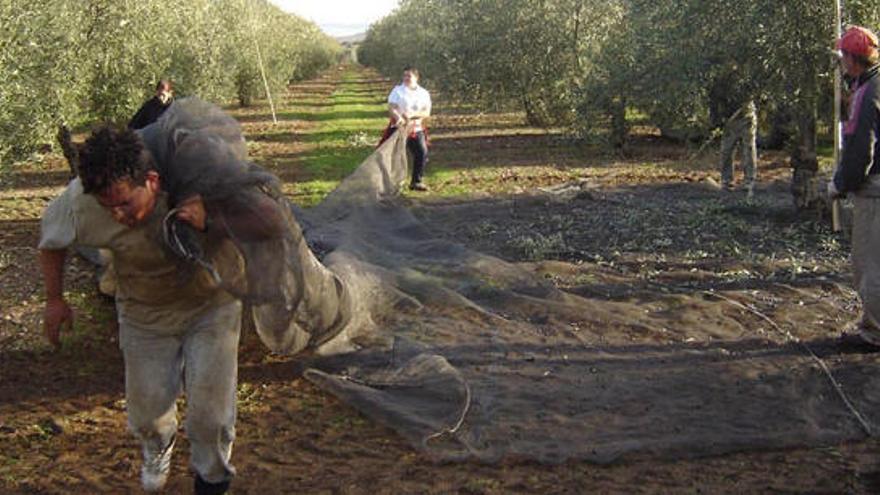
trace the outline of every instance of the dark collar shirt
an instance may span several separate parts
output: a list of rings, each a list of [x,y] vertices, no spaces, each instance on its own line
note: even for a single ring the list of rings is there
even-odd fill
[[[129,129],[137,130],[145,127],[155,122],[169,107],[173,100],[169,100],[168,104],[164,104],[159,100],[158,96],[155,96],[142,105],[142,106],[132,118],[128,125]]]

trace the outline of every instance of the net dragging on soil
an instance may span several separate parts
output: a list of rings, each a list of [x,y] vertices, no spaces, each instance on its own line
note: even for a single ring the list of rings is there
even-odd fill
[[[638,302],[593,300],[561,291],[533,271],[437,237],[394,198],[406,176],[405,136],[395,135],[375,152],[320,205],[297,213],[309,243],[324,256],[325,265],[342,277],[348,271],[359,284],[355,292],[364,295],[361,307],[371,313],[373,325],[350,335],[363,349],[321,361],[305,375],[319,386],[400,433],[415,446],[442,460],[473,458],[492,463],[508,456],[555,463],[578,458],[602,463],[633,456],[670,457],[709,455],[741,450],[829,444],[866,435],[860,423],[846,407],[823,372],[798,345],[742,337],[742,328],[719,319],[694,322],[674,315],[649,315]],[[875,429],[880,398],[880,368],[872,355],[831,339],[809,343],[816,354],[827,357],[832,372]],[[632,327],[655,328],[678,324],[706,325],[704,343],[624,343],[608,329]],[[698,294],[683,298],[691,311],[711,316],[726,303]]]
[[[741,450],[826,445],[866,435],[823,372],[798,345],[757,338],[721,315],[724,302],[701,294],[677,296],[683,312],[651,313],[643,302],[582,297],[559,290],[530,266],[503,261],[436,236],[403,205],[398,189],[407,177],[405,134],[398,132],[383,144],[319,205],[284,216],[291,231],[282,246],[271,246],[268,252],[285,253],[285,303],[272,305],[257,327],[266,344],[278,352],[294,352],[310,342],[324,357],[315,358],[305,377],[370,417],[394,429],[414,445],[438,460],[476,459],[493,463],[505,458],[524,458],[553,463],[576,459],[605,463],[632,457],[668,458],[717,454]],[[880,402],[880,368],[872,354],[830,339],[808,343],[817,355],[824,358],[851,401],[875,430]],[[652,329],[689,327],[693,342],[658,339]],[[244,255],[257,269],[265,269],[257,252]],[[335,334],[326,344],[313,336]],[[313,322],[308,314],[324,315]]]

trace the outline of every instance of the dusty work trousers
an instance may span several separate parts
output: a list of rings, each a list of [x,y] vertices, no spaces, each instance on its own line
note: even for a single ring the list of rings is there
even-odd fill
[[[125,360],[126,394],[129,426],[142,445],[145,459],[158,455],[173,439],[178,427],[176,400],[183,386],[187,395],[186,430],[191,447],[191,465],[204,481],[215,483],[231,480],[235,470],[229,462],[235,433],[234,426],[236,415],[237,352],[240,332],[242,303],[235,301],[203,311],[185,328],[162,331],[143,329],[130,322],[120,321],[120,341]]]
[[[880,335],[880,182],[871,182],[864,192],[857,193],[854,198],[852,241],[852,261],[855,287],[863,304],[862,326],[864,330]]]
[[[721,147],[721,178],[723,186],[730,186],[733,181],[733,156],[737,144],[741,145],[741,163],[744,173],[744,181],[747,186],[753,186],[756,176],[756,168],[757,156],[756,143],[757,121],[756,114],[752,111],[744,111],[743,115],[736,117],[724,126]]]

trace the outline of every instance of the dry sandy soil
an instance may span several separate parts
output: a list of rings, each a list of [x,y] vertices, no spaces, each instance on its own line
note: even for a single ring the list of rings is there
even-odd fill
[[[782,155],[763,154],[757,198],[748,203],[742,191],[725,194],[712,187],[713,157],[664,140],[648,131],[638,133],[625,155],[567,141],[560,133],[527,128],[517,114],[486,114],[444,104],[440,97],[433,132],[431,194],[404,198],[410,207],[438,235],[457,240],[477,250],[529,265],[564,289],[595,300],[656,302],[671,294],[697,295],[706,290],[720,290],[753,307],[803,338],[834,337],[855,315],[857,300],[849,287],[846,240],[831,234],[815,213],[797,214],[791,209],[786,182],[789,173]],[[252,332],[245,331],[241,348],[238,433],[234,461],[239,471],[233,493],[805,493],[880,493],[880,443],[872,439],[819,448],[745,452],[716,457],[672,461],[648,459],[605,466],[574,462],[552,466],[510,459],[499,465],[433,463],[394,434],[302,379],[302,360],[269,356]],[[80,318],[58,353],[41,340],[40,317],[43,298],[35,256],[41,210],[67,180],[66,165],[56,155],[22,164],[0,179],[0,493],[138,493],[139,451],[126,429],[122,363],[116,340],[112,303],[95,294],[92,270],[76,258],[67,271],[68,294]],[[297,117],[333,108],[331,96],[344,81],[349,89],[380,101],[389,84],[366,69],[332,70],[319,79],[293,86],[280,103],[282,123],[272,125],[265,105],[231,111],[242,121],[256,160],[280,174],[293,201],[308,195],[297,184],[317,177],[306,163],[318,151],[321,120]],[[187,466],[187,443],[180,441],[167,493],[187,493],[192,485]],[[754,314],[720,306],[741,321],[744,335],[760,326]],[[651,335],[653,341],[672,341],[674,336]],[[633,332],[631,328],[609,329],[608,334]]]

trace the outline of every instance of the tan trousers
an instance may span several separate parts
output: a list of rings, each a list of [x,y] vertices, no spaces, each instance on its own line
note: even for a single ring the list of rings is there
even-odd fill
[[[236,472],[229,462],[235,433],[237,366],[237,354],[241,322],[242,303],[235,301],[209,310],[196,317],[187,328],[169,329],[164,332],[142,329],[132,322],[120,321],[120,343],[125,359],[126,393],[129,427],[142,444],[145,460],[157,455],[173,440],[178,426],[176,401],[183,387],[187,395],[186,430],[191,447],[191,466],[204,480],[212,484],[230,480]]]
[[[880,185],[872,182],[861,192],[856,194],[854,199],[852,243],[852,261],[855,287],[860,297],[863,307],[862,325],[864,330],[873,332],[880,335],[880,196],[874,196],[875,190],[880,189]]]
[[[725,124],[722,137],[720,157],[721,178],[723,186],[728,187],[732,184],[734,175],[733,156],[737,143],[741,149],[741,164],[744,174],[744,182],[747,187],[752,186],[756,178],[757,154],[756,145],[757,117],[754,105],[748,103],[740,110],[740,114],[733,118]]]

